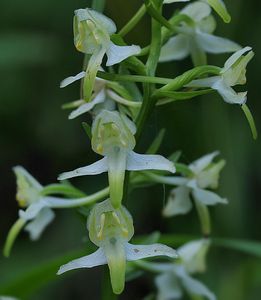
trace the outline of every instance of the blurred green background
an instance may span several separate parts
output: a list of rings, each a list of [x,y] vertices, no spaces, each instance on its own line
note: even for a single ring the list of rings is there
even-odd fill
[[[78,97],[79,85],[75,84],[63,90],[59,90],[59,82],[65,77],[80,72],[83,56],[73,48],[72,19],[74,9],[87,6],[87,1],[15,0],[1,0],[0,5],[0,147],[1,204],[0,215],[0,245],[2,249],[7,231],[16,219],[18,207],[15,198],[15,180],[11,167],[21,164],[44,184],[55,182],[58,173],[95,161],[96,155],[90,151],[90,143],[80,124],[85,118],[67,121],[68,112],[60,109],[61,105]],[[228,162],[221,176],[220,194],[229,198],[229,205],[211,209],[213,220],[213,236],[260,240],[261,212],[260,192],[261,186],[261,175],[260,140],[253,141],[245,118],[239,107],[226,104],[216,94],[181,103],[160,107],[152,116],[145,130],[138,150],[143,152],[161,128],[168,128],[160,153],[167,155],[176,150],[182,150],[182,161],[188,163],[202,155],[217,149]],[[74,211],[57,211],[55,220],[37,243],[30,242],[26,234],[21,234],[9,259],[0,258],[0,286],[16,278],[18,283],[11,287],[14,295],[21,293],[23,299],[99,299],[102,275],[101,268],[72,272],[58,278],[53,275],[54,280],[44,284],[49,278],[50,272],[40,280],[31,275],[30,270],[47,261],[83,247],[87,234],[84,221]],[[220,248],[212,248],[208,258],[208,272],[202,278],[221,300],[259,300],[261,292],[261,260],[247,255]],[[256,54],[248,69],[248,104],[254,115],[259,131],[261,127],[260,77],[261,61],[261,18],[258,0],[225,0],[232,17],[232,23],[226,26],[216,17],[218,25],[216,33],[234,40],[243,45],[252,45]],[[200,229],[194,211],[187,216],[163,220],[160,215],[168,190],[160,186],[141,190],[130,194],[127,205],[133,215],[137,234],[145,234],[157,230],[170,233],[199,235]],[[138,8],[142,1],[107,0],[106,14],[116,21],[118,28],[122,27]],[[120,299],[141,299],[154,287],[149,275],[142,279],[129,283]],[[145,46],[149,41],[149,19],[145,19],[125,38],[129,42]],[[72,181],[88,193],[106,185],[106,177],[100,176],[95,178],[82,178]],[[174,76],[191,67],[188,59],[181,63],[162,64],[158,70],[159,76]],[[222,66],[228,55],[209,56],[209,62]],[[36,291],[29,295],[26,290],[27,282],[18,280],[23,274]],[[173,6],[167,6],[165,10],[166,16],[171,14]],[[80,255],[73,253],[73,258]]]

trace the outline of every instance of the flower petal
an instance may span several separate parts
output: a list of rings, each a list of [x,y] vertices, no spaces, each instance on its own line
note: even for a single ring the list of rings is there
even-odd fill
[[[85,72],[83,71],[77,74],[78,75],[68,77],[63,80],[60,84],[60,88],[63,88],[71,84],[72,83],[81,79],[84,78],[85,74]]]
[[[34,219],[44,207],[48,206],[47,205],[44,200],[40,200],[38,201],[33,203],[29,205],[25,211],[23,210],[19,210],[19,214],[20,218],[21,218],[28,221]]]
[[[199,1],[187,5],[184,9],[183,9],[179,12],[182,14],[186,14],[196,22],[198,22],[205,18],[209,16],[211,12],[211,10],[210,6],[206,3]]]
[[[59,175],[58,180],[63,180],[75,177],[89,175],[95,175],[100,174],[104,172],[107,172],[108,170],[107,158],[105,157],[100,160],[90,165],[76,169],[76,170],[63,173]]]
[[[206,205],[215,205],[220,203],[222,204],[226,204],[228,203],[227,199],[223,198],[220,197],[220,196],[213,192],[197,188],[195,188],[192,190],[192,194],[196,201],[200,201],[202,203]]]
[[[29,185],[38,190],[41,190],[43,187],[32,175],[28,173],[26,169],[21,166],[15,166],[13,169],[14,172],[16,176],[18,181],[19,181],[20,177],[22,180],[22,178],[26,180],[27,181]]]
[[[164,0],[163,3],[163,4],[167,4],[179,2],[187,2],[191,0]]]
[[[206,1],[216,12],[223,20],[225,23],[229,23],[231,21],[231,17],[227,10],[225,5],[223,1],[224,0],[206,0]]]
[[[230,57],[225,63],[223,70],[222,68],[222,73],[226,72],[226,71],[232,67],[243,54],[247,52],[252,50],[252,48],[247,46],[248,47],[245,47],[241,49],[236,52],[231,56]]]
[[[116,146],[115,147],[111,147],[110,151],[106,152],[107,161],[108,165],[108,173],[110,192],[110,199],[112,204],[114,208],[118,208],[121,204],[122,199],[123,195],[124,182],[126,166],[127,162],[127,154],[128,156],[126,149],[121,149],[120,147]]]
[[[209,154],[205,155],[202,157],[198,159],[189,165],[189,167],[193,172],[197,174],[204,170],[207,166],[208,167],[213,160],[218,154],[219,156],[219,151],[216,151]]]
[[[156,276],[155,281],[158,290],[158,294],[157,299],[160,300],[166,300],[179,299],[182,297],[183,293],[182,288],[181,290],[180,284],[176,276],[171,272],[167,272]]]
[[[183,266],[175,266],[174,269],[175,274],[182,280],[182,283],[185,289],[187,290],[188,294],[204,296],[210,300],[216,300],[216,298],[214,294],[204,285],[199,281],[191,277],[185,270]]]
[[[37,240],[40,236],[44,230],[50,223],[54,218],[55,215],[53,211],[49,208],[45,207],[46,208],[43,208],[35,218],[35,219],[30,222],[25,226],[25,229],[28,233],[29,231],[30,239],[33,240]]]
[[[80,258],[78,259],[73,260],[66,264],[60,267],[57,273],[57,275],[59,275],[66,272],[74,269],[85,268],[91,268],[96,266],[103,265],[107,263],[107,260],[103,250],[101,249],[103,248],[99,248],[98,250],[91,254]]]
[[[219,94],[220,94],[224,101],[230,104],[242,104],[246,103],[247,99],[247,92],[243,92],[237,93],[231,87],[226,84],[224,80],[219,80],[211,87],[216,90],[217,90]]]
[[[115,43],[110,42],[106,52],[108,58],[107,61],[106,66],[111,66],[121,62],[122,61],[131,56],[136,55],[140,53],[141,49],[140,47],[135,45],[127,46],[120,46],[113,44]]]
[[[93,55],[91,57],[88,63],[87,69],[85,75],[83,85],[83,96],[84,100],[88,102],[91,101],[91,98],[95,83],[96,76],[98,71],[99,70],[104,56],[106,51],[106,47],[102,47],[98,49],[100,50],[95,51]]]
[[[125,248],[126,253],[126,257],[128,261],[133,261],[145,258],[159,256],[166,256],[172,258],[176,258],[178,257],[177,252],[173,249],[165,245],[156,243],[157,244],[145,245],[135,245],[128,243],[126,243]]]
[[[205,51],[209,53],[213,53],[216,54],[221,53],[234,52],[240,50],[242,47],[236,43],[225,38],[220,37],[210,34],[199,31],[198,31],[196,35],[196,38],[198,42],[204,50]]]
[[[163,214],[165,217],[169,217],[182,214],[186,214],[187,213],[191,210],[192,206],[191,200],[189,196],[190,190],[188,187],[184,186],[180,186],[180,187],[173,189],[170,194],[166,205],[163,210]]]
[[[96,96],[96,97],[89,102],[87,103],[85,103],[80,106],[75,110],[70,113],[69,118],[69,119],[73,119],[79,116],[80,115],[90,111],[92,109],[98,104],[104,102],[106,98],[105,91],[103,88]]]
[[[166,62],[174,60],[181,60],[188,56],[189,54],[189,38],[187,35],[183,34],[179,34],[169,39],[167,43],[162,46],[159,61],[162,62]]]
[[[127,170],[133,171],[144,170],[163,170],[175,173],[176,170],[173,162],[172,162],[160,155],[139,154],[134,152],[135,151],[130,151],[127,160]]]

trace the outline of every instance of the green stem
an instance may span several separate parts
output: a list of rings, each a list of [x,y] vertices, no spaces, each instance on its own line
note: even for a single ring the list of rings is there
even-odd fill
[[[106,197],[109,195],[109,187],[107,187],[91,195],[86,197],[73,200],[73,201],[68,199],[68,200],[59,199],[55,204],[50,205],[51,208],[70,208],[77,207],[94,203],[97,201]]]
[[[200,202],[201,201],[195,201],[195,204],[200,221],[201,225],[202,233],[204,237],[209,237],[209,236],[211,232],[211,224],[209,212],[208,207]]]
[[[7,236],[3,251],[3,253],[5,257],[9,257],[13,244],[17,236],[22,229],[25,225],[26,224],[26,220],[19,218],[13,225],[9,231],[8,236]]]
[[[124,36],[132,30],[139,22],[145,14],[146,12],[146,6],[143,4],[136,13],[129,21],[119,32],[118,34],[122,36],[122,37]]]
[[[174,80],[170,78],[157,77],[153,76],[129,75],[125,75],[121,74],[110,73],[99,71],[98,70],[97,77],[107,80],[114,81],[119,81],[136,82],[147,83],[160,84],[165,85],[170,83]]]
[[[172,82],[159,89],[154,92],[153,97],[159,97],[161,93],[161,92],[170,91],[174,91],[179,89],[183,87],[194,79],[207,74],[215,75],[219,75],[221,70],[219,67],[208,65],[204,66],[202,66],[196,67],[186,72],[172,80]]]
[[[151,41],[150,51],[146,65],[147,71],[147,76],[154,76],[155,74],[159,58],[161,47],[161,25],[159,22],[152,18]],[[151,101],[151,95],[155,88],[154,84],[145,83],[143,87],[144,93],[143,103],[136,121],[137,127],[136,140],[138,141],[140,137],[146,121],[153,109],[157,101]],[[162,0],[155,0],[154,5],[160,14],[162,10]]]
[[[92,8],[97,11],[102,12],[103,12],[105,7],[106,1],[107,0],[93,0],[92,3]]]
[[[251,112],[246,104],[243,104],[241,107],[249,124],[252,134],[254,140],[256,140],[258,136],[258,135],[254,119]]]

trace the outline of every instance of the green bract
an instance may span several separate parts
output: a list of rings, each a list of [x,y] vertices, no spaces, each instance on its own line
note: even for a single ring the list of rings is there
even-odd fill
[[[245,47],[232,55],[225,63],[224,67],[222,68],[219,76],[216,76],[207,78],[194,80],[185,86],[190,87],[199,88],[206,87],[210,87],[218,92],[224,100],[226,102],[232,104],[244,104],[247,100],[247,92],[237,92],[231,87],[238,85],[244,85],[246,82],[246,67],[250,60],[253,58],[254,54],[251,47]],[[248,53],[245,55],[243,54]]]
[[[206,53],[214,53],[214,54],[230,52],[235,52],[241,48],[239,45],[227,39],[216,36],[212,34],[215,29],[215,21],[211,15],[211,8],[206,2],[198,1],[188,5],[179,13],[186,15],[191,18],[192,24],[183,23],[175,30],[179,33],[170,39],[162,48],[160,57],[160,61],[163,62],[174,60],[180,60],[190,55],[192,58],[194,65],[203,65],[207,63]]]
[[[112,20],[100,13],[88,8],[84,9],[79,9],[75,11],[74,24],[74,42],[76,49],[90,56],[84,79],[83,88],[83,97],[85,101],[90,102],[94,84],[94,83],[97,72],[101,65],[104,55],[107,54],[107,66],[111,66],[118,63],[131,56],[138,54],[140,51],[140,47],[135,45],[129,46],[117,46],[110,40],[110,36],[116,32],[116,26]]]
[[[133,222],[132,218],[126,208],[122,206],[117,209],[113,208],[109,199],[101,203],[95,205],[89,215],[87,227],[88,227],[90,240],[100,248],[97,251],[91,254],[78,259],[76,259],[61,267],[57,273],[60,274],[73,269],[84,268],[89,268],[101,265],[108,264],[110,271],[111,282],[114,293],[119,294],[124,290],[125,277],[126,261],[133,261],[148,257],[162,256],[166,256],[174,258],[177,257],[176,251],[171,248],[161,244],[143,245],[133,245],[127,242],[132,238],[134,233]]]
[[[96,175],[104,172],[108,172],[110,191],[110,197],[113,205],[116,209],[120,206],[123,195],[123,187],[125,174],[125,170],[133,171],[144,170],[164,170],[174,173],[175,171],[174,163],[159,155],[144,155],[136,153],[133,150],[135,146],[135,140],[134,135],[136,131],[135,124],[124,115],[116,111],[111,111],[103,110],[98,114],[93,123],[92,128],[92,148],[97,153],[104,156],[104,158],[90,165],[68,172],[61,174],[58,179],[62,180],[74,177],[88,175]]]

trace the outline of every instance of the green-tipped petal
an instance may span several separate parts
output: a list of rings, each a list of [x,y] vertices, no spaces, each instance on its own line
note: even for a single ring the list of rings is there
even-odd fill
[[[123,291],[125,284],[126,259],[124,243],[122,241],[112,237],[105,243],[103,248],[107,259],[108,266],[109,266],[111,282],[113,291],[115,294],[119,294]]]
[[[231,56],[228,59],[225,63],[224,67],[221,72],[221,73],[225,73],[228,70],[239,60],[241,56],[247,52],[251,51],[252,49],[252,48],[248,46],[246,47],[245,47],[241,49],[236,52]]]
[[[115,146],[110,149],[106,154],[107,159],[108,163],[108,173],[110,192],[110,196],[111,202],[114,208],[118,208],[120,205],[122,200],[124,183],[125,173],[127,162],[127,153],[126,149]]]
[[[216,12],[223,20],[225,23],[229,23],[231,21],[231,17],[227,10],[227,9],[223,1],[224,0],[206,0],[208,3]]]
[[[198,159],[189,165],[189,167],[194,173],[198,173],[202,171],[207,167],[208,167],[213,160],[219,153],[220,152],[216,151],[209,154],[205,155],[202,157]]]
[[[91,98],[94,87],[96,75],[101,65],[103,57],[104,57],[106,50],[106,48],[102,47],[94,53],[89,60],[83,84],[83,96],[84,100],[88,102],[91,101]]]

